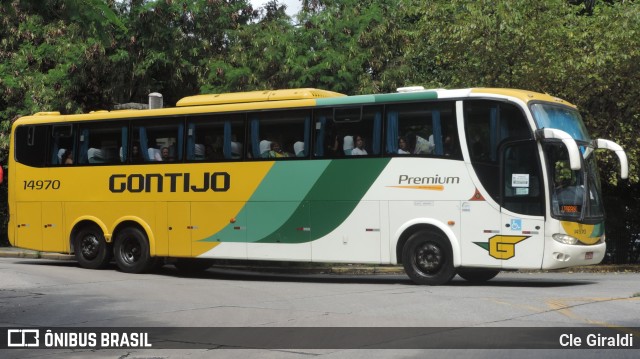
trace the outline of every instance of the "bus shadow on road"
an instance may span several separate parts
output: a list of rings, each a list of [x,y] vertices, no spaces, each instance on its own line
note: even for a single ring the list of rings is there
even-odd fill
[[[278,268],[273,271],[259,271],[247,269],[213,267],[198,273],[185,273],[178,271],[172,264],[167,264],[145,275],[154,275],[207,280],[278,282],[318,283],[337,284],[387,284],[406,285],[416,287],[422,287],[415,284],[407,277],[401,274],[368,274],[364,273],[352,274],[308,273],[300,273],[297,269]],[[563,276],[556,279],[545,276],[536,277],[535,274],[526,274],[526,278],[513,278],[511,273],[508,277],[499,275],[492,280],[482,283],[471,283],[457,276],[444,287],[483,287],[544,288],[581,286],[598,284],[597,280],[584,279],[578,280],[566,278],[571,274],[563,273],[556,273]],[[65,260],[26,259],[16,262],[18,264],[75,268],[74,270],[90,271],[90,269],[81,269],[76,261]],[[111,263],[105,270],[119,271],[115,263]],[[127,274],[134,277],[138,274]]]
[[[217,268],[211,268],[203,272],[194,274],[185,274],[180,272],[171,265],[167,265],[156,273],[165,275],[201,279],[224,280],[284,282],[352,284],[396,284],[422,287],[414,283],[407,277],[401,274],[362,274],[298,273],[294,271],[287,272],[283,269],[276,272],[263,272],[248,270]],[[540,278],[525,278],[521,279],[513,278],[502,278],[498,277],[483,283],[471,283],[457,276],[445,286],[456,287],[510,287],[537,288],[566,287],[592,285],[597,284],[596,280],[576,280]]]

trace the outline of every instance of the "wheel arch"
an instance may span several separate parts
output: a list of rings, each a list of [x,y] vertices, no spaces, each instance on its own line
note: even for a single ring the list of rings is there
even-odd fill
[[[146,235],[149,247],[150,256],[155,256],[156,251],[155,242],[155,238],[152,230],[150,225],[145,221],[138,217],[132,216],[126,216],[120,218],[117,220],[112,233],[112,237],[115,238],[120,230],[130,227],[135,227],[141,230]]]
[[[429,230],[440,234],[447,238],[450,244],[452,251],[454,267],[459,267],[461,263],[461,257],[460,244],[455,234],[450,227],[439,221],[427,218],[420,218],[407,222],[395,232],[396,244],[395,258],[397,264],[402,264],[402,254],[405,243],[413,234],[421,230]]]
[[[111,243],[111,236],[108,231],[107,227],[101,220],[96,217],[92,216],[83,216],[76,219],[72,225],[72,229],[69,233],[69,239],[68,237],[70,253],[75,253],[74,243],[73,245],[74,239],[78,232],[85,228],[89,226],[95,226],[99,227],[103,234],[107,243]]]

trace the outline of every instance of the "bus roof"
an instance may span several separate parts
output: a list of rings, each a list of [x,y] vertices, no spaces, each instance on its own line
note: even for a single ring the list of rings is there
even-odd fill
[[[212,105],[255,102],[274,101],[293,100],[342,97],[346,95],[340,93],[329,91],[310,88],[303,88],[301,89],[294,89],[272,90],[231,93],[198,95],[186,97],[178,101],[176,105],[178,107],[205,105]]]
[[[40,112],[33,115],[23,117],[17,121],[24,123],[35,123],[91,120],[176,115],[192,113],[211,112],[249,111],[267,109],[324,106],[353,105],[441,99],[474,98],[508,98],[520,100],[526,104],[532,101],[539,101],[556,103],[574,107],[575,105],[550,95],[525,90],[498,88],[438,89],[425,89],[418,87],[402,88],[402,92],[394,93],[349,96],[335,92],[311,88],[272,90],[216,94],[207,94],[191,96],[183,98],[177,102],[176,107],[145,110],[131,110],[93,111],[89,113],[76,115],[62,115],[58,112]]]

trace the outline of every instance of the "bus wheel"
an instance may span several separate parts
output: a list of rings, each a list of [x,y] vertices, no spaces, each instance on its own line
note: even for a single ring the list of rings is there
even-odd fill
[[[188,274],[195,274],[200,273],[205,271],[213,265],[213,261],[208,259],[192,258],[178,258],[174,264],[174,265],[181,273]]]
[[[487,281],[497,276],[500,270],[490,269],[468,268],[458,268],[457,274],[462,278],[472,283],[482,283]]]
[[[103,269],[108,265],[112,257],[112,248],[106,241],[102,232],[99,227],[91,225],[93,226],[86,226],[77,232],[73,241],[75,257],[81,267],[89,269]]]
[[[118,266],[121,271],[128,273],[141,273],[149,271],[157,262],[156,258],[150,257],[149,244],[146,235],[140,229],[133,227],[128,227],[118,232],[115,239],[114,250],[114,255]]]
[[[411,235],[405,244],[403,249],[402,258],[403,265],[406,273],[416,284],[427,285],[439,285],[447,283],[454,277],[456,273],[453,263],[453,256],[450,244],[446,238],[439,234],[427,230],[423,230]]]

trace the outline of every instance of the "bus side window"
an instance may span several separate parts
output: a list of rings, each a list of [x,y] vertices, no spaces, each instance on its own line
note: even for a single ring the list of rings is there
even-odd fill
[[[391,155],[444,156],[461,159],[461,154],[459,142],[457,138],[457,128],[455,119],[454,102],[442,103],[435,103],[426,102],[410,105],[394,105],[388,107],[386,115],[386,154]]]
[[[14,143],[15,145],[16,161],[23,164],[35,167],[43,167],[46,163],[46,150],[49,126],[43,125],[24,125],[16,128]]]
[[[531,215],[544,215],[544,199],[539,164],[540,163],[537,157],[537,146],[535,140],[519,140],[521,141],[511,142],[502,147],[503,179],[503,184],[502,201],[501,206],[515,213]]]
[[[126,158],[127,152],[123,150],[123,142],[126,147],[128,127],[125,122],[107,122],[105,123],[90,123],[79,127],[79,135],[77,149],[78,154],[77,156],[79,164],[90,164],[121,163]]]
[[[183,142],[184,126],[181,120],[177,119],[163,119],[161,122],[156,119],[143,122],[133,128],[133,139],[134,143],[139,144],[141,153],[145,162],[166,162],[181,161],[183,158]]]
[[[332,109],[323,109],[315,112],[315,136],[316,142],[314,150],[314,158],[335,158],[379,155],[381,151],[382,115],[382,106],[360,106],[358,107],[339,107]]]
[[[247,149],[249,157],[255,159],[280,159],[305,157],[308,150],[311,128],[311,121],[310,112],[306,110],[288,110],[284,111],[279,111],[255,113],[249,115],[249,135],[250,145]]]
[[[187,161],[207,161],[211,162],[229,160],[237,160],[242,158],[242,144],[241,140],[244,136],[244,115],[220,115],[206,114],[204,115],[195,115],[187,118],[186,157]]]
[[[52,125],[52,139],[50,149],[50,164],[55,166],[76,163],[77,153],[74,141],[73,125],[69,124],[65,125]]]
[[[506,139],[515,140],[532,138],[532,134],[529,129],[529,125],[521,110],[515,105],[504,102],[488,100],[470,100],[464,102],[464,119],[468,150],[472,164],[481,183],[494,200],[500,203],[500,188],[499,181],[495,175],[498,171],[500,162],[499,153],[500,146]]]

